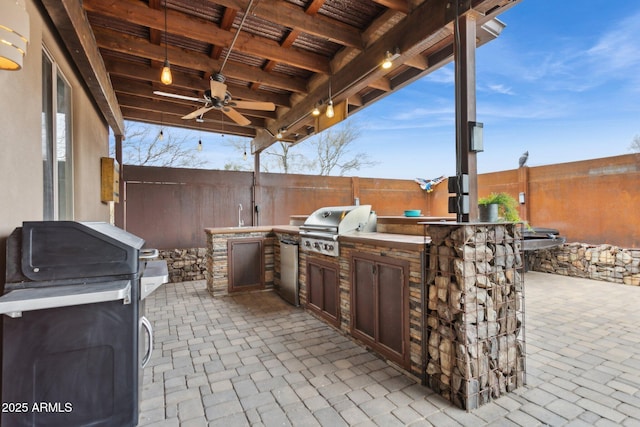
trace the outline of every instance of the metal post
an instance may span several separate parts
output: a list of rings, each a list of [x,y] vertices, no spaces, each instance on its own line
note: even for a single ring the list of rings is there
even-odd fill
[[[471,12],[460,16],[456,12],[456,18],[454,22],[454,48],[456,120],[456,174],[459,178],[464,174],[468,175],[469,183],[469,213],[457,213],[458,222],[473,222],[478,220],[478,205],[477,154],[470,149],[470,131],[468,123],[476,120],[476,81],[475,68],[476,30],[476,19]],[[459,189],[458,197],[463,197]]]

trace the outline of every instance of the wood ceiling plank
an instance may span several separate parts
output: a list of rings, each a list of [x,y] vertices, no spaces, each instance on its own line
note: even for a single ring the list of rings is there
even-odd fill
[[[334,102],[338,102],[383,76],[385,72],[379,66],[385,51],[391,46],[399,47],[401,54],[400,61],[415,56],[423,51],[436,39],[440,30],[454,20],[453,12],[449,7],[449,0],[428,0],[416,8],[404,19],[376,41],[366,50],[352,60],[332,76],[331,80],[332,90],[335,95]],[[327,99],[329,81],[320,85],[301,101],[270,125],[275,129],[288,126],[299,121],[308,114],[319,99]],[[266,134],[260,134],[252,144],[256,151],[261,151],[273,143],[273,139]],[[461,7],[460,13],[465,13],[465,9]]]
[[[233,49],[248,54],[273,60],[310,71],[321,73],[329,73],[329,61],[326,57],[300,49],[292,48],[284,49],[277,42],[242,32],[238,36]],[[83,0],[85,10],[111,18],[121,20],[164,32],[164,10],[155,10],[150,8],[143,2],[131,0]],[[230,46],[233,39],[234,33],[222,29],[203,19],[195,17],[173,10],[168,10],[168,33],[177,34],[203,42],[226,47]]]
[[[147,111],[123,106],[122,111],[126,120],[153,124],[157,125],[161,123],[166,126],[176,127],[208,132],[219,133],[243,137],[252,138],[256,136],[256,129],[236,125],[227,118],[223,120],[214,120],[213,116],[217,119],[222,113],[211,115],[202,123],[195,122],[195,120],[182,120],[179,115],[170,114],[166,114],[156,111]]]
[[[164,47],[153,45],[147,40],[142,38],[124,34],[116,31],[104,28],[94,28],[96,39],[100,48],[153,60],[164,60],[165,54]],[[293,92],[306,93],[306,80],[274,73],[267,73],[255,67],[237,63],[227,62],[224,72],[227,76],[250,82],[258,82],[264,85]],[[220,69],[222,63],[206,55],[171,47],[169,47],[169,58],[172,64],[205,72],[205,73]]]
[[[133,108],[146,111],[160,111],[166,114],[173,114],[183,116],[188,114],[201,107],[201,104],[197,105],[195,104],[191,106],[169,102],[167,103],[152,99],[123,93],[118,94],[118,100],[121,106]],[[253,128],[260,127],[264,127],[264,119],[252,117],[247,114],[246,116],[252,122],[248,126]],[[205,117],[215,116],[215,110],[211,110],[211,112],[206,113]],[[243,114],[243,110],[237,110]]]
[[[82,8],[81,3],[76,0],[43,0],[42,3],[58,31],[86,84],[99,109],[116,136],[124,135],[125,126],[123,116],[118,104],[117,100],[95,39],[92,35],[92,29]]]
[[[110,75],[140,82],[152,82],[148,87],[152,88],[149,92],[156,90],[179,93],[185,95],[198,97],[202,96],[204,90],[208,88],[208,81],[186,74],[174,71],[172,85],[168,87],[159,83],[158,70],[150,67],[112,59],[106,59],[105,64]],[[235,99],[265,102],[274,102],[277,106],[290,107],[290,98],[286,95],[263,91],[256,91],[228,83],[228,89]]]
[[[373,0],[374,2],[384,6],[390,9],[398,11],[405,14],[408,14],[410,9],[409,4],[407,0]]]
[[[311,16],[298,6],[281,0],[260,0],[250,13],[263,19],[288,28],[295,28],[307,33],[342,45],[361,49],[363,45],[359,30],[353,27],[343,23],[321,15]],[[250,0],[211,0],[212,3],[246,11]]]

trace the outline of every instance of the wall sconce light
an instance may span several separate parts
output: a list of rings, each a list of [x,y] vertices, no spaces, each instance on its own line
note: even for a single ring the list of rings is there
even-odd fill
[[[399,57],[400,53],[399,48],[395,47],[393,51],[386,51],[385,53],[385,57],[382,63],[381,62],[381,67],[384,69],[389,69],[393,66],[393,61]]]
[[[29,41],[29,33],[30,29],[29,18],[25,5],[24,0],[5,0],[0,3],[0,69],[13,71],[20,70],[23,64],[23,58],[26,53],[27,45]]]
[[[172,82],[172,75],[170,67],[170,64],[168,60],[168,52],[167,29],[167,9],[166,0],[165,0],[164,4],[165,32],[164,30],[165,46],[165,58],[162,71],[160,80],[164,84],[169,86]]]
[[[480,152],[484,151],[483,142],[483,123],[479,122],[475,122],[469,121],[469,150],[475,152]]]

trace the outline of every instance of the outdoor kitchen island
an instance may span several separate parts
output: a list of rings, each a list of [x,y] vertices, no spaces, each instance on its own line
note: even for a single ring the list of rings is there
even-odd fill
[[[524,309],[520,226],[516,224],[472,224],[449,222],[422,223],[423,235],[352,231],[338,237],[339,255],[333,256],[306,250],[300,244],[298,277],[300,304],[310,312],[371,348],[383,357],[406,370],[458,407],[471,410],[522,385],[525,378],[524,339]],[[207,281],[209,291],[215,296],[233,292],[225,272],[231,242],[263,240],[263,271],[269,271],[261,288],[278,290],[280,283],[280,259],[279,240],[301,242],[299,226],[280,226],[207,229],[209,275]]]

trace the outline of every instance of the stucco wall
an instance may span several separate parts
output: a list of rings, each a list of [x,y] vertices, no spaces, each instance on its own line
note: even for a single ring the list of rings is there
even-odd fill
[[[74,214],[76,220],[109,221],[109,207],[100,202],[100,156],[108,156],[108,128],[92,101],[55,33],[47,26],[49,21],[38,2],[27,0],[26,5],[30,18],[30,40],[22,71],[0,71],[0,128],[2,132],[0,138],[0,260],[0,282],[4,278],[6,237],[25,220],[41,220],[43,216],[43,192],[41,132],[41,100],[42,46],[45,45],[72,88],[72,116],[74,172]]]

